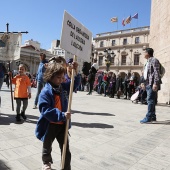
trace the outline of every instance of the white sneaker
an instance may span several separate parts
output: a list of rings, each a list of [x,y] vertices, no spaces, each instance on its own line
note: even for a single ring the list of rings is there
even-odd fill
[[[47,163],[49,164],[43,164],[42,169],[43,170],[51,170],[51,163]]]
[[[35,105],[34,104],[33,109],[37,109],[37,106]]]

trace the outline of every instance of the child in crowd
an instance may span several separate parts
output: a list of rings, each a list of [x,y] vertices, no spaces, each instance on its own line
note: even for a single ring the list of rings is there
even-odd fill
[[[38,120],[35,133],[36,133],[37,138],[43,141],[43,147],[42,156],[43,166],[43,170],[50,170],[51,168],[51,164],[53,163],[51,154],[52,148],[52,144],[55,138],[57,139],[62,154],[62,152],[63,148],[66,123],[66,119],[70,119],[71,117],[71,113],[67,112],[68,99],[67,97],[69,93],[70,87],[70,82],[65,82],[65,74],[66,70],[64,66],[65,63],[61,62],[54,58],[49,63],[44,75],[44,79],[46,83],[44,88],[43,89],[40,94],[39,101],[39,109],[41,114],[39,120]],[[71,170],[71,154],[69,148],[69,144],[67,140],[66,156],[64,170]],[[74,86],[74,90],[78,85],[80,81],[80,77],[79,76],[75,76]],[[73,64],[73,67],[76,71],[78,64],[75,68]]]
[[[135,99],[136,103],[147,104],[146,98],[147,98],[146,88],[144,83],[141,83],[140,86],[137,87],[136,92],[139,91],[139,94],[136,100]]]
[[[28,97],[30,100],[31,96],[31,83],[29,78],[25,73],[26,69],[24,65],[22,64],[20,64],[19,67],[19,74],[16,75],[12,80],[12,84],[15,84],[14,97],[14,98],[16,101],[16,111],[17,115],[16,117],[16,121],[21,121],[20,115],[25,121],[26,119],[26,117],[25,112],[27,108],[28,104]],[[23,102],[23,106],[21,112],[20,111],[21,106],[21,102]]]

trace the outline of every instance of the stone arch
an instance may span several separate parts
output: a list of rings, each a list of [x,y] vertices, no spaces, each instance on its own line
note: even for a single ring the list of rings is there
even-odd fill
[[[139,85],[140,75],[138,72],[131,72],[134,73],[135,77],[136,77],[137,85]]]
[[[125,72],[119,72],[120,75],[122,79],[124,79],[126,74]]]
[[[125,51],[122,51],[121,53],[121,57],[123,54],[123,56],[127,56],[129,54]]]
[[[26,69],[26,72],[30,72],[30,67],[28,63],[24,61],[25,62],[21,61],[21,63],[25,65]]]
[[[140,74],[137,72],[133,72],[138,79],[140,78]]]

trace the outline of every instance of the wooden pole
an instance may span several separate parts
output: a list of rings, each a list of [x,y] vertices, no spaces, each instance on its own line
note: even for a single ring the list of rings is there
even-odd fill
[[[66,151],[67,145],[68,135],[69,121],[67,118],[66,122],[66,126],[64,140],[63,149],[61,161],[61,170],[64,170],[65,161]],[[71,82],[69,95],[69,99],[67,112],[71,112],[71,108],[72,98],[74,83],[75,70],[73,69],[72,68]],[[76,57],[77,58],[74,54],[74,57],[73,62],[76,61]]]
[[[13,75],[9,74],[9,78],[10,86],[11,97],[12,111],[14,111],[14,105],[13,98],[12,85],[12,77],[11,76]],[[10,66],[10,62],[8,63],[9,67],[9,73],[11,71]]]
[[[12,111],[14,111],[14,104],[13,99],[12,86],[12,80],[11,73],[9,76],[10,86],[11,100],[12,107]],[[7,36],[9,33],[9,23],[6,24],[7,28]],[[8,62],[9,68],[9,73],[11,71],[10,66],[10,61]],[[8,39],[7,41],[7,53],[8,51]],[[9,38],[9,37],[8,36],[8,38]]]

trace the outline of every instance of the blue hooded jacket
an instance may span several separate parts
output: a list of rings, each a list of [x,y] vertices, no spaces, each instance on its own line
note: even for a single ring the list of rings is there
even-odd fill
[[[4,65],[2,64],[4,63],[0,63],[0,78],[4,78],[6,71],[6,69]]]
[[[42,83],[44,83],[43,78],[44,73],[46,69],[45,70],[44,64],[49,62],[46,60],[44,60],[40,62],[38,69],[36,78],[37,82]]]
[[[62,110],[61,112],[58,108],[56,108],[54,107],[55,103],[52,85],[48,83],[46,83],[39,96],[39,110],[41,114],[37,123],[36,129],[35,132],[36,137],[40,140],[43,141],[45,136],[48,131],[48,127],[50,123],[51,122],[55,122],[66,121],[65,114],[63,113],[67,112],[68,103],[68,99],[67,97],[70,89],[70,85],[71,81],[60,84],[62,88],[60,98],[61,98]],[[74,84],[74,88],[75,90],[78,86],[80,82],[80,75],[76,75],[78,76],[75,76]]]

